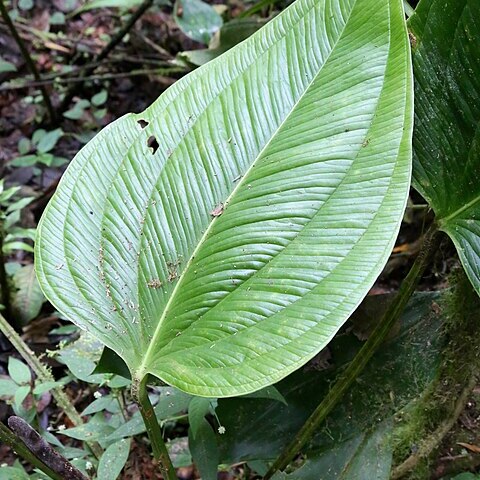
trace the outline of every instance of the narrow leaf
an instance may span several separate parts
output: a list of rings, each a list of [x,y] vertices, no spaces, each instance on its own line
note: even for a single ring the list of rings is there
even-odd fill
[[[205,417],[210,409],[211,399],[202,397],[193,397],[189,403],[188,412],[188,416],[191,433],[194,439],[202,424]]]
[[[18,318],[22,324],[26,324],[31,320],[37,317],[45,300],[45,298],[37,280],[33,264],[30,264],[18,269],[13,278],[16,290],[13,296],[13,307],[16,318]]]
[[[126,462],[127,462],[130,449],[131,439],[122,439],[108,447],[100,459],[97,474],[98,478],[104,480],[116,480],[120,474]]]
[[[216,435],[211,426],[205,419],[202,419],[195,437],[192,434],[191,429],[189,432],[189,448],[193,461],[200,473],[202,480],[216,480],[219,460],[219,454],[217,444]]]
[[[32,377],[29,367],[25,364],[19,360],[15,358],[10,356],[8,359],[8,372],[11,378],[19,385],[24,384],[30,384]]]

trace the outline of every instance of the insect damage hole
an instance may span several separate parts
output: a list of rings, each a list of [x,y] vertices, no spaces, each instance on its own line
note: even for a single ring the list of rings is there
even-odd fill
[[[155,137],[156,136],[151,135],[148,139],[147,142],[147,146],[150,148],[152,148],[152,154],[155,154],[159,147],[159,144]]]
[[[149,122],[143,119],[139,119],[137,122],[143,130],[145,128],[149,125]]]

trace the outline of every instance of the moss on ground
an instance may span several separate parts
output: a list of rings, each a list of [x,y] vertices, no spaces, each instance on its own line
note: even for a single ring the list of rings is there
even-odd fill
[[[398,424],[393,432],[394,465],[400,466],[396,474],[400,472],[402,463],[406,462],[404,466],[411,464],[412,470],[402,478],[413,480],[429,479],[431,473],[430,462],[431,455],[438,447],[447,432],[455,422],[463,405],[459,405],[465,397],[465,391],[478,371],[480,364],[480,299],[463,272],[459,270],[452,274],[449,280],[452,289],[443,297],[440,306],[444,318],[443,331],[445,346],[442,352],[442,360],[437,377],[424,392],[422,396],[412,403],[397,416]]]

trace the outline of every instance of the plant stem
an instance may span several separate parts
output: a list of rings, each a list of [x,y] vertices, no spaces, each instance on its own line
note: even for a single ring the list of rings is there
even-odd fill
[[[176,474],[163,439],[161,429],[156,417],[155,412],[148,396],[147,385],[148,375],[145,375],[141,382],[137,386],[132,388],[132,394],[139,405],[140,411],[146,427],[148,435],[151,441],[154,458],[158,461],[161,472],[165,480],[177,480]]]
[[[4,317],[0,313],[0,330],[12,344],[26,362],[35,373],[39,381],[43,383],[55,381],[52,375],[45,365],[41,362],[35,354],[22,339],[18,333],[14,330]],[[64,412],[70,420],[75,426],[83,424],[82,418],[70,401],[70,400],[61,387],[55,387],[51,392],[57,404]],[[87,443],[94,454],[98,459],[102,453],[101,448],[96,443]]]
[[[144,0],[142,4],[137,9],[129,18],[123,27],[114,35],[110,41],[94,60],[95,62],[99,62],[106,58],[113,49],[118,45],[140,17],[150,8],[153,3],[153,0]],[[80,90],[82,83],[78,83],[73,85],[66,93],[64,98],[59,108],[60,113],[63,113],[68,107],[73,98]],[[86,77],[92,73],[95,69],[94,67],[85,70],[81,78]]]
[[[37,468],[54,480],[64,480],[63,477],[51,469],[38,459],[26,446],[16,435],[1,422],[0,423],[0,441],[11,447],[16,453],[33,466]]]
[[[313,413],[308,419],[292,441],[284,450],[273,464],[265,476],[265,480],[270,479],[277,470],[283,470],[294,458],[301,449],[311,438],[328,415],[338,403],[365,367],[373,355],[385,340],[389,332],[400,316],[419,282],[426,268],[429,264],[440,242],[438,232],[433,225],[426,234],[419,254],[406,277],[403,281],[397,294],[370,336],[344,372],[337,380]]]
[[[0,0],[0,13],[3,19],[10,31],[19,48],[22,55],[29,69],[36,81],[41,81],[42,79],[29,53],[23,40],[18,33],[18,32],[8,13],[4,0]],[[49,94],[44,86],[40,86],[45,105],[50,117],[51,122],[55,123],[56,119],[56,115],[51,102]]]

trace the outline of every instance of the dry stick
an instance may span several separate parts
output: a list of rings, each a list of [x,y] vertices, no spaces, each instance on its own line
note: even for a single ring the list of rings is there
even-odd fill
[[[132,394],[139,406],[141,414],[145,424],[149,438],[151,442],[154,456],[159,463],[159,467],[165,480],[177,480],[176,474],[165,444],[163,440],[162,432],[153,407],[148,396],[147,388],[148,374],[143,379],[139,384],[135,382],[132,383]]]
[[[89,80],[99,80],[103,81],[112,79],[125,78],[155,74],[159,76],[159,78],[164,77],[178,73],[185,73],[187,70],[183,67],[161,67],[153,69],[144,69],[132,70],[129,72],[122,72],[106,74],[74,77],[60,78],[55,78],[44,80],[41,82],[27,82],[21,85],[6,85],[0,88],[0,92],[5,91],[22,89],[42,85],[46,85],[55,83],[60,84],[64,84],[75,83],[73,84],[83,83]]]
[[[144,0],[142,4],[138,8],[130,17],[126,23],[117,33],[95,59],[94,62],[99,62],[106,58],[113,49],[118,45],[140,17],[150,8],[153,3],[153,0]],[[60,113],[63,113],[68,107],[73,98],[80,90],[82,83],[78,83],[73,85],[66,93],[64,98],[58,109]],[[95,66],[85,70],[81,77],[85,77],[91,74],[95,70]]]
[[[0,441],[11,447],[14,452],[32,465],[40,470],[54,480],[64,480],[64,478],[56,472],[52,470],[35,456],[18,437],[1,422],[0,423]]]
[[[3,0],[0,0],[0,14],[8,27],[20,50],[23,57],[29,69],[36,81],[41,81],[42,79],[29,53],[23,40],[18,33],[9,15]],[[49,94],[44,86],[39,86],[42,93],[45,105],[49,114],[51,122],[55,123],[56,119],[56,115],[51,102]]]
[[[366,366],[373,355],[385,340],[389,332],[400,316],[419,282],[426,268],[433,257],[440,242],[438,232],[433,225],[426,234],[419,254],[407,276],[403,281],[396,296],[364,345],[333,386],[313,413],[308,419],[292,441],[284,450],[273,464],[263,479],[268,480],[279,470],[284,470],[297,454],[316,432],[321,424],[342,398]]]
[[[11,326],[4,317],[0,313],[0,330],[12,344],[35,373],[40,382],[53,382],[55,381],[49,370],[45,366]],[[57,404],[64,412],[70,420],[75,426],[83,424],[82,418],[70,401],[70,400],[61,387],[57,387],[50,390]],[[102,450],[98,444],[94,443],[87,443],[93,454],[99,459],[102,454]]]
[[[8,419],[8,425],[12,430],[24,443],[33,455],[53,471],[59,474],[60,478],[71,480],[89,480],[80,470],[75,467],[65,458],[51,447],[46,440],[41,437],[39,433],[34,430],[26,421],[17,416],[13,416]]]

